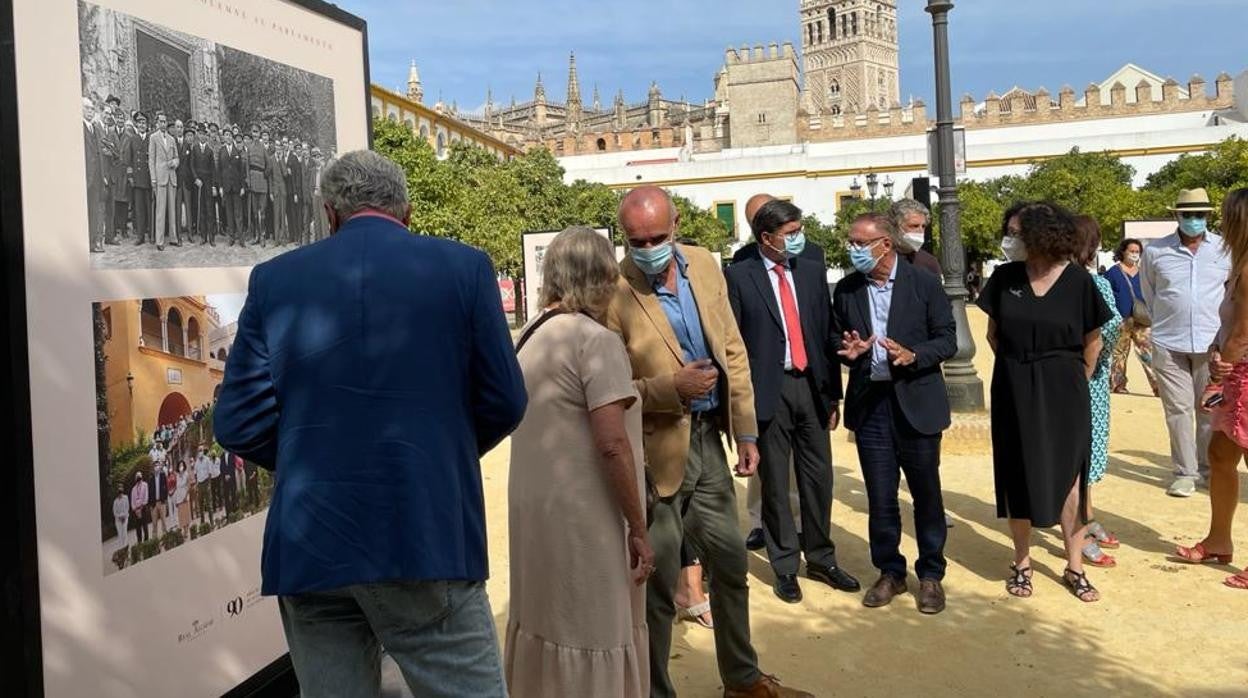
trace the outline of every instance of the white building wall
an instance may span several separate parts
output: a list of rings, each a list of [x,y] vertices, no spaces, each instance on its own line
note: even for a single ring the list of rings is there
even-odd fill
[[[847,193],[855,176],[872,170],[895,181],[894,199],[903,196],[913,177],[928,176],[926,136],[907,136],[730,150],[693,155],[689,161],[629,166],[629,161],[679,158],[679,148],[569,156],[560,158],[567,182],[582,179],[624,188],[653,182],[710,209],[716,202],[736,201],[738,239],[749,238],[748,222],[744,218],[744,202],[761,191],[777,196],[792,196],[797,206],[827,222],[834,220],[839,194]],[[1125,154],[1122,160],[1136,169],[1134,185],[1143,186],[1148,176],[1178,156],[1175,149],[1204,148],[1234,135],[1248,139],[1248,122],[1213,125],[1212,111],[967,130],[967,178],[981,180],[1027,172],[1030,159],[1063,154],[1076,147],[1085,152],[1113,151]]]

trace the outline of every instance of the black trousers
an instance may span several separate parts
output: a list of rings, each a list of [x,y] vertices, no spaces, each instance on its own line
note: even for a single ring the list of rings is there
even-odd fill
[[[127,200],[114,200],[112,207],[112,215],[111,226],[106,232],[106,240],[109,242],[115,242],[117,237],[124,234],[128,223],[130,202]]]
[[[836,566],[835,546],[830,539],[830,512],[832,500],[832,473],[829,432],[817,413],[813,386],[808,377],[786,372],[783,376],[779,403],[774,417],[760,428],[759,449],[761,458],[759,472],[762,489],[762,517],[767,553],[776,575],[797,575],[802,552],[808,562],[828,566]],[[790,454],[797,483],[803,535],[799,539],[791,512],[789,494]]]
[[[223,198],[223,225],[228,231],[229,238],[232,243],[242,243],[244,238],[243,227],[244,204],[242,195],[234,191],[229,191]]]
[[[134,225],[136,242],[153,241],[151,226],[153,202],[151,188],[134,187],[132,191],[132,198]]]
[[[907,561],[900,551],[902,524],[898,495],[900,476],[903,472],[914,504],[914,516],[919,556],[915,568],[918,578],[941,580],[945,576],[946,561],[943,553],[947,532],[939,470],[942,435],[922,435],[912,428],[901,410],[891,382],[876,383],[866,395],[864,418],[854,435],[868,495],[870,548],[873,565],[882,572],[903,580],[907,572]]]

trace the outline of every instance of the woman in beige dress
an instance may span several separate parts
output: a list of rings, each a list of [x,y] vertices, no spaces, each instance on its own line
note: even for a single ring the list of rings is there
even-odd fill
[[[513,698],[641,698],[650,694],[644,583],[653,569],[653,554],[647,540],[641,434],[641,404],[633,385],[630,365],[622,340],[599,323],[619,273],[610,242],[589,228],[573,227],[558,234],[546,251],[540,300],[543,310],[523,331],[517,349],[530,401],[523,422],[512,436],[509,489],[511,603],[504,656],[506,681]]]

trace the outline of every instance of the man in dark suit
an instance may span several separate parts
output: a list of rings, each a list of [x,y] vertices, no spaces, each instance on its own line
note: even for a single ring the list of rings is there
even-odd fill
[[[221,475],[220,479],[222,491],[223,504],[227,520],[232,513],[237,509],[237,482],[233,454],[223,448],[218,458]]]
[[[126,163],[123,158],[122,147],[127,138],[123,126],[124,120],[111,100],[116,98],[110,97],[109,107],[105,111],[105,128],[100,140],[103,167],[108,184],[107,207],[105,211],[105,244],[117,244],[117,239],[126,229],[129,208],[130,184],[128,180]]]
[[[843,332],[840,356],[850,370],[845,409],[845,425],[854,432],[868,497],[870,546],[873,563],[882,574],[865,596],[863,603],[872,608],[888,604],[895,595],[906,592],[907,560],[900,554],[901,523],[898,493],[900,474],[904,474],[912,497],[919,554],[915,569],[920,581],[918,607],[923,613],[939,613],[946,606],[942,583],[946,566],[943,550],[947,534],[939,473],[942,432],[950,425],[950,408],[940,365],[956,353],[956,328],[951,306],[938,277],[908,263],[896,250],[889,216],[873,213],[856,218],[848,234],[850,258],[856,271],[838,283],[833,298],[835,320]]]
[[[236,245],[245,246],[245,236],[243,230],[244,198],[246,191],[246,178],[247,168],[243,150],[242,135],[235,133],[223,135],[224,145],[216,154],[217,181],[220,186],[223,204],[223,225],[228,231],[231,246]]]
[[[103,228],[102,212],[103,202],[103,193],[106,189],[100,146],[99,130],[96,124],[96,108],[94,103],[89,97],[83,97],[83,121],[85,168],[87,195],[89,244],[92,252],[104,252],[100,239]]]
[[[149,159],[148,126],[146,116],[139,111],[132,116],[137,131],[128,138],[123,149],[126,163],[132,182],[131,198],[135,240],[135,245],[140,245],[152,238],[151,224],[153,203],[152,194],[152,176]]]
[[[726,272],[729,300],[748,352],[758,422],[763,519],[767,552],[776,576],[774,591],[785,602],[796,603],[802,599],[797,574],[803,552],[807,563],[807,576],[844,591],[858,591],[858,581],[837,566],[835,547],[829,533],[832,496],[832,467],[828,432],[839,424],[841,391],[838,348],[824,266],[799,256],[806,245],[801,225],[802,210],[787,201],[772,200],[762,205],[751,221],[760,255],[731,265]],[[799,540],[789,503],[790,455],[798,486],[803,534]]]
[[[308,196],[304,189],[305,178],[304,171],[305,166],[301,156],[302,150],[299,142],[294,140],[289,153],[282,164],[287,198],[286,210],[289,220],[290,242],[296,245],[306,244],[307,231],[306,218],[303,214],[308,202]]]
[[[206,130],[201,127],[196,131],[195,142],[188,151],[187,156],[190,172],[189,188],[191,193],[191,217],[193,224],[201,236],[201,244],[215,246],[215,230],[213,210],[213,202],[216,187],[215,158],[211,147],[207,142]]]
[[[149,480],[150,501],[152,502],[151,511],[152,524],[151,531],[152,536],[158,540],[163,533],[169,530],[170,522],[166,520],[166,503],[170,494],[168,484],[168,471],[164,460],[153,464],[152,476]]]
[[[177,222],[180,235],[184,236],[189,244],[194,242],[198,232],[195,212],[196,196],[194,178],[191,163],[196,126],[192,120],[183,124],[178,120],[170,130],[178,143],[179,157],[177,172],[177,191],[176,200]]]
[[[263,594],[277,595],[294,667],[306,696],[365,694],[379,682],[378,645],[395,657],[414,695],[504,696],[495,626],[483,583],[487,576],[486,524],[479,458],[519,425],[528,399],[501,303],[495,270],[485,253],[448,239],[410,234],[406,177],[398,166],[371,150],[345,154],[325,176],[324,191],[334,233],[326,242],[281,255],[254,268],[213,419],[220,446],[279,473],[268,513],[261,564]]]

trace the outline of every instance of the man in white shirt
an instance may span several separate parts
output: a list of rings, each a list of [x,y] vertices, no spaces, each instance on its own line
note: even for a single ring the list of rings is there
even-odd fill
[[[1218,313],[1230,269],[1230,256],[1225,251],[1221,237],[1208,230],[1208,217],[1212,207],[1205,189],[1181,190],[1172,210],[1179,225],[1175,233],[1155,241],[1145,250],[1140,272],[1142,296],[1152,316],[1153,363],[1170,438],[1171,456],[1175,469],[1175,478],[1166,492],[1171,496],[1190,497],[1209,471],[1207,455],[1211,432],[1210,416],[1197,403],[1209,382],[1210,353],[1217,353],[1216,339],[1220,326]]]
[[[220,459],[216,457],[209,457],[209,468],[211,499],[211,504],[210,519],[214,517],[216,512],[223,504],[223,500]],[[203,457],[208,454],[204,454],[200,456]]]
[[[204,523],[205,514],[211,522],[213,511],[211,504],[212,499],[210,489],[211,470],[212,466],[211,460],[207,455],[205,446],[201,445],[198,451],[198,455],[194,464],[195,480],[198,499],[197,505],[199,509],[200,521]]]

